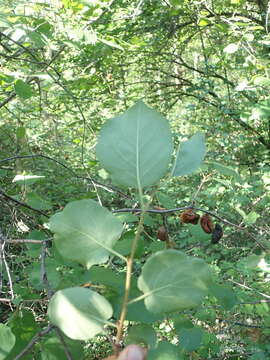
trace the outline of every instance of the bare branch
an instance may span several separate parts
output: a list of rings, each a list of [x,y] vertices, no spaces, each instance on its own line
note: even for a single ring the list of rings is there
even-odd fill
[[[16,356],[14,360],[18,360],[20,359],[30,351],[36,343],[40,341],[42,337],[51,332],[54,328],[54,326],[53,325],[49,325],[48,327],[41,331],[36,334],[23,350]]]

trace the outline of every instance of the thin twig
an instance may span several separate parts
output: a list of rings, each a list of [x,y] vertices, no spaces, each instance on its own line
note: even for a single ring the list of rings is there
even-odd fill
[[[0,189],[0,195],[1,195],[7,199],[23,207],[27,208],[40,214],[46,217],[50,217],[47,214],[40,210],[32,207],[29,205],[14,198],[5,193],[4,191]]]
[[[13,284],[10,271],[9,266],[6,260],[5,253],[5,246],[6,240],[0,228],[0,250],[1,268],[3,263],[5,265],[9,285],[11,294],[11,298],[13,301],[14,297]],[[2,275],[1,278],[1,284],[0,284],[2,287]],[[2,288],[0,288],[0,291],[2,291]]]
[[[259,291],[255,289],[253,289],[243,284],[242,284],[230,279],[227,280],[231,282],[232,282],[232,283],[248,290],[250,290],[258,294],[259,294],[268,299],[270,299],[270,296]]]
[[[18,360],[20,359],[30,351],[35,344],[41,340],[41,338],[50,332],[51,332],[54,327],[53,325],[49,325],[48,327],[41,331],[36,334],[23,350],[16,356],[14,360]]]
[[[128,305],[130,290],[131,286],[132,270],[133,265],[134,257],[139,239],[143,230],[144,218],[145,211],[143,211],[141,215],[136,234],[134,239],[132,243],[132,246],[130,255],[127,260],[126,279],[125,286],[125,290],[124,297],[117,329],[116,342],[115,340],[116,349],[118,348],[122,339],[124,322],[126,317]]]
[[[188,209],[192,209],[206,213],[216,218],[225,224],[235,227],[241,230],[243,230],[247,228],[233,223],[225,219],[224,219],[212,212],[204,209],[195,207],[192,205],[187,205],[187,206],[170,209],[150,209],[146,210],[146,212],[160,214],[164,214],[177,212],[182,211]],[[141,213],[143,209],[137,208],[122,208],[124,209],[120,209],[112,210],[113,213],[127,212],[136,213]]]
[[[56,327],[55,330],[58,336],[60,341],[63,346],[64,351],[66,356],[68,360],[73,360],[72,354],[71,354],[70,350],[69,350],[63,335],[60,330],[60,329]]]
[[[47,159],[56,163],[63,167],[71,173],[75,178],[90,181],[92,185],[103,189],[109,192],[116,192],[120,194],[122,196],[128,199],[130,198],[124,193],[118,189],[113,186],[109,185],[106,185],[95,180],[90,177],[85,177],[77,175],[75,171],[71,168],[64,164],[58,160],[43,154],[32,154],[30,155],[18,155],[3,159],[0,160],[0,163],[3,163],[9,161],[20,159],[28,159],[39,157],[46,159]]]

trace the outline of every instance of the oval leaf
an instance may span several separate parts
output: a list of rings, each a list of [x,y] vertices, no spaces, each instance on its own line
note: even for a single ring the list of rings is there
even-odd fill
[[[142,268],[142,272],[138,280],[138,287],[144,294],[146,308],[150,311],[155,312],[166,312],[177,311],[198,306],[208,291],[208,286],[211,280],[210,271],[207,264],[201,259],[190,257],[179,251],[170,249],[157,252],[150,257]]]
[[[103,127],[101,131],[96,149],[97,156],[106,170],[111,174],[113,182],[119,185],[137,188],[141,188],[155,184],[166,172],[170,161],[173,147],[171,134],[167,120],[154,110],[149,108],[141,100],[122,115],[108,121]]]
[[[14,335],[9,327],[3,324],[0,324],[0,360],[4,360],[7,356],[14,346],[16,341],[16,339]]]
[[[122,231],[122,223],[112,215],[107,209],[102,207],[96,202],[92,200],[85,199],[83,200],[75,201],[68,204],[63,211],[52,216],[50,220],[50,230],[55,233],[54,241],[57,249],[62,256],[68,259],[76,261],[84,265],[89,268],[94,264],[99,264],[105,262],[108,258],[110,252],[119,256],[113,249],[113,247],[120,236]]]
[[[154,348],[156,344],[157,340],[157,336],[155,331],[150,325],[144,324],[139,324],[137,325],[133,325],[128,332],[128,334],[125,340],[125,344],[142,344],[145,346],[149,346],[150,348]]]
[[[48,308],[48,315],[52,323],[57,326],[69,337],[76,340],[87,340],[102,332],[104,325],[108,319],[112,316],[113,312],[111,304],[101,295],[89,289],[77,287],[57,291],[50,300]]]
[[[150,349],[147,356],[147,360],[183,360],[183,358],[180,353],[180,348],[166,341],[161,341],[155,349]]]
[[[206,153],[205,139],[204,134],[199,132],[194,135],[187,141],[181,143],[179,146],[174,166],[172,173],[173,176],[180,176],[187,175],[198,169],[201,165]]]
[[[196,350],[201,346],[202,342],[203,333],[202,329],[193,327],[195,328],[183,329],[181,330],[180,335],[180,345],[187,351],[191,352]]]
[[[33,95],[31,86],[25,82],[19,79],[20,80],[16,80],[14,87],[16,93],[19,97],[23,99],[27,99],[31,97]]]

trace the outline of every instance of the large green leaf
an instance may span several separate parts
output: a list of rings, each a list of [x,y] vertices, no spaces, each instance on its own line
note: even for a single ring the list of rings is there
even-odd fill
[[[149,108],[141,100],[122,115],[108,121],[101,130],[96,149],[97,156],[106,170],[111,174],[113,182],[119,185],[141,188],[155,184],[166,172],[170,161],[173,148],[171,134],[167,120],[154,110]]]
[[[187,351],[191,352],[196,350],[202,345],[202,341],[203,333],[202,329],[193,327],[195,328],[182,329],[180,332],[180,346],[181,346]]]
[[[142,268],[142,272],[138,280],[138,287],[144,294],[146,308],[150,311],[157,312],[166,312],[177,311],[198,306],[208,291],[208,287],[211,281],[210,271],[207,264],[202,260],[197,258],[189,257],[185,254],[176,250],[171,249],[161,251],[154,254],[150,257]]]
[[[180,348],[166,341],[161,341],[155,349],[150,349],[147,356],[147,360],[182,360],[183,358],[180,353]]]
[[[201,165],[206,153],[205,139],[204,134],[198,132],[193,135],[190,139],[180,144],[177,153],[174,166],[172,172],[172,176],[182,176],[187,175],[198,169]]]
[[[14,335],[9,327],[3,324],[0,324],[0,360],[4,360],[7,356],[8,354],[14,346],[16,341],[16,339]]]
[[[69,337],[76,340],[87,340],[102,332],[104,325],[108,319],[112,316],[113,312],[111,304],[101,295],[89,289],[78,287],[70,288],[62,290],[56,292],[51,299],[48,308],[48,315],[52,323],[57,326]]]
[[[19,97],[23,99],[27,99],[31,97],[33,95],[31,86],[27,83],[22,80],[18,79],[16,81],[14,86],[15,92]]]
[[[139,325],[134,325],[129,329],[128,334],[125,340],[126,345],[127,344],[144,344],[145,346],[149,346],[150,348],[154,348],[156,344],[157,340],[156,332],[155,331],[150,325],[144,324],[137,324]]]
[[[50,335],[49,338],[44,341],[41,345],[42,352],[41,353],[41,360],[65,360],[67,359],[64,347],[59,338],[55,335]],[[67,337],[64,337],[65,344],[66,344],[72,356],[72,359],[83,359],[83,347],[81,342],[72,340]]]
[[[62,256],[68,259],[76,261],[84,265],[89,268],[94,264],[99,264],[105,262],[108,258],[110,252],[116,254],[113,248],[122,231],[122,223],[117,219],[105,208],[101,206],[96,202],[92,200],[85,199],[83,200],[75,201],[68,204],[63,211],[52,216],[50,220],[50,230],[55,233],[54,241],[57,249]]]

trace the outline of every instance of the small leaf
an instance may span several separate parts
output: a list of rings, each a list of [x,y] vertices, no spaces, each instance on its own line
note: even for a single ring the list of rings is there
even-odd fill
[[[7,356],[14,346],[16,341],[15,335],[14,335],[9,327],[3,324],[0,324],[0,360],[4,360]]]
[[[31,185],[35,183],[41,179],[45,178],[45,176],[31,175],[19,175],[21,174],[17,175],[13,178],[12,182],[15,183],[15,182],[19,184],[26,185]]]
[[[42,343],[42,345],[41,360],[59,360],[66,359],[66,354],[65,350],[66,350],[63,344],[57,336],[52,335]],[[72,359],[83,359],[83,347],[81,343],[82,342],[72,340],[65,336],[64,335],[64,340],[67,347],[72,356]]]
[[[181,330],[180,335],[180,346],[181,346],[187,351],[191,352],[196,350],[201,346],[202,342],[203,331],[199,328],[193,327],[195,328],[183,329]]]
[[[26,128],[21,126],[22,127],[17,127],[16,131],[16,135],[17,139],[21,139],[25,137],[26,133]]]
[[[243,181],[241,177],[238,173],[237,171],[232,168],[216,162],[209,162],[209,165],[211,165],[211,167],[215,169],[221,174],[225,176],[233,177],[234,179],[240,183],[244,182]]]
[[[180,311],[188,308],[192,308],[198,306],[208,291],[208,286],[211,279],[210,271],[208,265],[202,260],[197,258],[189,257],[182,252],[170,249],[161,251],[154,254],[147,260],[142,269],[141,275],[138,280],[138,287],[144,294],[146,308],[150,311],[155,312],[165,312]]]
[[[150,349],[147,356],[147,360],[182,360],[183,358],[180,354],[180,350],[177,346],[173,345],[166,341],[161,341],[158,345],[156,349]]]
[[[106,209],[93,200],[83,199],[84,200],[75,201],[68,204],[63,211],[52,216],[50,220],[50,230],[55,233],[54,242],[58,251],[65,258],[79,262],[89,268],[94,264],[98,264],[106,262],[110,253],[118,255],[113,249],[113,247],[120,236],[122,231],[122,224]]]
[[[232,43],[230,44],[223,49],[224,52],[228,54],[232,54],[236,52],[238,50],[239,46],[236,44]]]
[[[187,141],[181,143],[179,146],[175,161],[174,167],[172,171],[172,176],[182,176],[187,175],[193,172],[198,169],[201,165],[206,153],[204,134],[199,132],[194,135]]]
[[[144,346],[148,346],[151,348],[155,347],[157,341],[157,337],[156,333],[153,328],[149,325],[144,324],[140,324],[138,325],[133,325],[128,332],[127,339],[126,337],[125,342],[128,346],[128,344],[143,344]]]
[[[153,185],[166,173],[171,158],[172,148],[172,138],[168,122],[166,119],[154,110],[145,105],[141,100],[122,115],[109,120],[103,127],[100,133],[96,150],[98,159],[101,161],[103,167],[111,174],[113,182],[119,185],[137,188],[141,188]]]
[[[14,87],[16,93],[19,97],[23,99],[27,99],[31,97],[33,95],[31,86],[25,82],[19,79],[20,80],[16,80]]]
[[[238,301],[236,296],[234,292],[231,287],[217,284],[212,283],[209,289],[212,295],[215,296],[219,303],[225,310],[229,310],[235,306],[233,305],[236,305]]]
[[[244,223],[247,225],[251,225],[255,223],[260,216],[259,214],[254,211],[253,211],[248,214],[247,215],[244,220]]]
[[[205,18],[200,18],[198,25],[201,27],[204,27],[212,23],[211,22],[209,19]]]
[[[48,311],[48,315],[52,323],[57,326],[69,337],[76,340],[86,340],[90,339],[102,331],[105,323],[112,316],[113,312],[111,305],[103,296],[89,289],[77,287],[57,291],[50,300]]]

